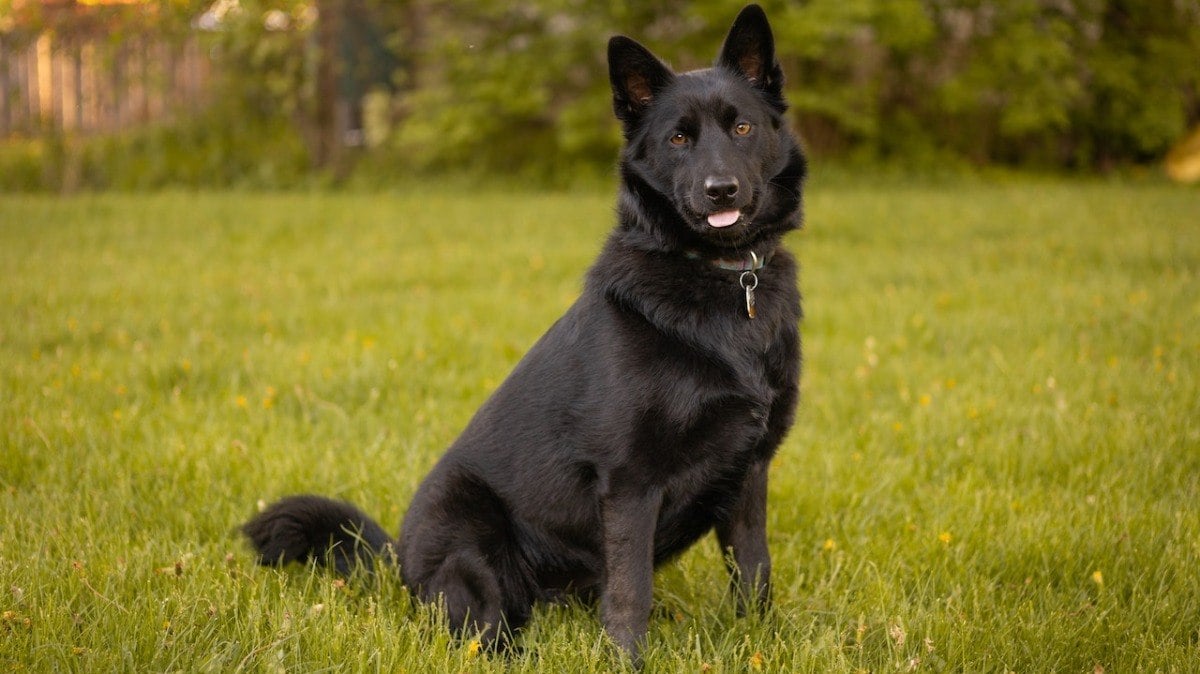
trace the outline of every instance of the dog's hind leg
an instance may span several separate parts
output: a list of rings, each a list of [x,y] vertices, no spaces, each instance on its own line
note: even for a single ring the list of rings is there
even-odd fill
[[[443,605],[451,628],[458,636],[466,638],[477,635],[484,649],[493,650],[505,648],[510,640],[510,631],[521,626],[509,624],[504,607],[504,593],[496,573],[482,554],[472,549],[461,549],[448,555],[430,576],[420,584],[418,595],[425,602]]]

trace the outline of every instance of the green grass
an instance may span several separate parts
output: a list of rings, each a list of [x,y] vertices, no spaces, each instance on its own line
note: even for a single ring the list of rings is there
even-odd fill
[[[590,606],[540,607],[524,638],[525,652],[508,660],[486,657],[448,639],[435,612],[411,603],[405,590],[388,578],[340,581],[329,574],[257,569],[234,529],[262,500],[305,489],[355,500],[394,530],[419,479],[523,352],[571,301],[612,220],[611,194],[470,194],[414,191],[400,195],[255,195],[223,193],[0,198],[0,671],[611,671],[617,668]],[[807,230],[789,240],[803,262],[805,369],[800,419],[773,467],[770,512],[776,603],[766,618],[736,619],[715,544],[708,540],[657,574],[647,671],[780,672],[1189,672],[1200,656],[1200,194],[1163,185],[1017,179],[998,184],[811,186]]]

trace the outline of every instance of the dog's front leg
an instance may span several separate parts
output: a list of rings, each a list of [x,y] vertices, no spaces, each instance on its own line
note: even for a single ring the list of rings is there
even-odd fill
[[[639,651],[647,632],[652,597],[654,534],[662,496],[660,489],[644,489],[636,493],[623,492],[618,489],[604,497],[602,508],[605,569],[604,585],[601,600],[601,618],[608,636],[640,666]]]
[[[760,610],[765,610],[769,603],[771,562],[767,545],[766,524],[767,480],[768,460],[763,460],[752,465],[744,480],[741,493],[729,518],[716,527],[718,541],[725,556],[732,553],[731,584],[737,598],[739,614],[744,614],[751,605],[757,605]]]

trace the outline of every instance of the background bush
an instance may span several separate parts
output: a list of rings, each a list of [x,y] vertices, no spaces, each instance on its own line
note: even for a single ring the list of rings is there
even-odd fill
[[[727,1],[587,2],[580,0],[450,0],[243,0],[206,37],[221,74],[213,108],[172,126],[76,147],[71,139],[0,157],[0,187],[54,186],[56,156],[86,186],[135,186],[165,184],[288,185],[322,176],[378,183],[443,172],[514,177],[543,184],[568,184],[609,171],[620,139],[610,111],[604,44],[611,33],[631,34],[681,70],[710,64],[737,7]],[[1156,161],[1200,119],[1200,3],[1195,0],[810,0],[803,3],[766,0],[788,81],[794,123],[814,155],[926,166],[941,162],[1094,170]],[[151,23],[156,34],[187,35],[211,2],[180,0],[152,16],[126,7],[104,9],[131,34]],[[341,104],[361,111],[363,144],[351,148],[333,130]],[[0,24],[0,36],[8,42],[37,34],[36,16]],[[287,18],[269,30],[265,16]]]

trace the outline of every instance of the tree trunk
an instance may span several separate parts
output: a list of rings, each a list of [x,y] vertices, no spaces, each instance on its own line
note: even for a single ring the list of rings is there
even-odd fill
[[[317,41],[317,57],[315,91],[312,160],[315,168],[326,168],[339,164],[341,143],[337,136],[338,70],[337,62],[338,48],[337,40],[341,6],[340,0],[318,0]]]

